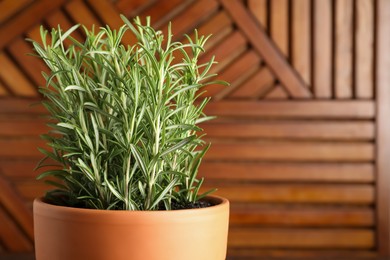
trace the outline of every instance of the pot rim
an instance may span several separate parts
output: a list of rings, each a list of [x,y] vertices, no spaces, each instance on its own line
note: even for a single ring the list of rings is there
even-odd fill
[[[44,201],[43,197],[39,197],[35,199],[33,203],[34,209],[34,214],[43,214],[49,211],[56,211],[56,213],[70,214],[85,215],[114,215],[119,217],[124,214],[128,215],[131,214],[137,215],[140,214],[151,216],[155,215],[164,216],[179,215],[183,215],[183,217],[194,214],[196,211],[196,214],[209,214],[212,212],[218,212],[223,210],[227,207],[229,207],[229,202],[226,198],[214,195],[210,195],[205,197],[206,200],[216,203],[216,204],[209,207],[202,208],[186,209],[164,210],[155,210],[151,211],[147,210],[110,210],[96,209],[80,208],[63,206],[51,204]]]

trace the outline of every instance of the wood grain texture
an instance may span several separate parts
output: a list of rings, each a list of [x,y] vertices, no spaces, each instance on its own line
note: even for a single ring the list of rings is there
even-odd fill
[[[228,245],[231,247],[255,247],[268,248],[272,247],[285,248],[315,248],[354,249],[372,249],[374,246],[374,232],[369,229],[325,229],[321,230],[315,229],[296,229],[292,230],[262,229],[259,228],[255,229],[236,229],[232,228],[229,233]]]
[[[269,102],[265,101],[260,102],[242,101],[220,101],[218,102],[211,102],[205,109],[206,114],[231,117],[250,117],[279,118],[305,118],[350,119],[372,119],[375,115],[375,103],[371,101],[340,101],[336,102],[328,101],[296,101],[292,102],[286,101]]]
[[[62,5],[66,0],[58,0],[54,1],[50,0],[42,0],[40,1],[36,1],[25,11],[20,13],[16,16],[3,25],[0,29],[0,49],[3,49],[12,40],[16,37],[20,35],[28,29],[33,24],[39,23],[42,19],[52,11],[56,9]]]
[[[0,138],[0,157],[9,158],[15,157],[30,158],[39,158],[41,154],[36,147],[47,147],[44,141],[37,137],[35,138],[14,138],[10,139],[6,138]]]
[[[33,250],[33,246],[32,241],[28,240],[23,233],[15,223],[11,217],[0,207],[0,241],[5,247],[7,251],[16,252],[28,252]]]
[[[262,160],[265,161],[299,161],[322,162],[369,162],[374,160],[374,145],[370,143],[350,143],[328,142],[324,143],[320,142],[302,142],[298,144],[295,142],[285,142],[281,141],[275,142],[268,141],[246,142],[218,142],[214,141],[213,145],[209,150],[206,156],[206,160],[216,160],[239,161],[243,160],[250,161]]]
[[[270,34],[272,39],[278,47],[281,52],[285,57],[289,57],[289,4],[288,0],[274,0],[270,2]]]
[[[255,122],[251,121],[239,121],[219,119],[213,121],[201,124],[208,138],[229,138],[234,139],[241,138],[248,139],[261,138],[280,139],[284,138],[289,139],[297,139],[302,140],[306,139],[313,140],[365,140],[367,141],[374,140],[375,136],[375,126],[373,122],[369,121],[288,121],[279,121],[271,120]]]
[[[370,163],[328,163],[324,164],[318,163],[293,163],[249,162],[230,162],[206,161],[200,166],[199,175],[206,178],[206,180],[221,180],[242,182],[253,181],[276,183],[339,183],[374,183],[375,179],[374,164]],[[4,168],[5,172],[8,169]]]
[[[3,176],[0,176],[0,205],[8,212],[13,216],[14,220],[24,231],[27,238],[32,241],[33,239],[33,226],[32,213],[24,207],[23,202],[20,198],[18,193],[11,183],[6,180]]]
[[[312,96],[306,85],[304,83],[296,74],[296,73],[289,65],[281,54],[275,47],[262,28],[258,26],[254,20],[250,16],[244,6],[238,1],[221,0],[221,2],[228,11],[235,21],[240,29],[245,34],[255,50],[258,51],[269,67],[270,67],[281,82],[288,90],[293,97],[302,98],[308,98]]]
[[[238,88],[228,95],[229,98],[246,99],[257,99],[264,96],[273,86],[275,81],[275,78],[271,71],[266,66],[262,66],[255,74],[242,84]]]
[[[152,4],[146,4],[146,8],[142,8],[141,12],[137,14],[140,18],[144,21],[147,16],[149,16],[152,18],[152,22],[156,28],[160,29],[164,25],[170,21],[188,7],[196,1],[194,0],[173,0],[167,1],[151,0]]]
[[[37,92],[38,86],[45,86],[46,82],[44,78],[41,73],[42,71],[48,74],[50,73],[44,62],[35,57],[26,55],[33,53],[31,45],[21,38],[18,38],[13,41],[12,45],[10,45],[9,50],[14,59],[15,59],[22,68],[25,73],[33,80],[35,92]]]
[[[210,49],[214,47],[217,43],[225,43],[225,37],[230,34],[233,30],[232,25],[233,22],[229,16],[225,11],[221,10],[221,11],[217,13],[208,20],[199,26],[197,30],[198,30],[199,35],[213,35],[206,43],[204,47],[206,51],[204,55],[209,55],[216,52],[218,49],[211,51]],[[194,33],[190,33],[190,37],[194,40]],[[187,40],[182,41],[187,43]],[[240,31],[235,31],[238,33]]]
[[[332,32],[335,28],[332,28],[332,0],[322,0],[320,1],[313,1],[313,9],[314,17],[313,15],[314,36],[314,47],[313,68],[314,72],[313,85],[314,93],[317,98],[332,98],[332,42],[333,36]]]
[[[133,16],[133,14],[135,14],[139,8],[145,8],[158,1],[155,0],[119,0],[115,2],[115,5],[119,11],[123,14],[127,16]]]
[[[16,64],[4,53],[0,51],[0,64],[2,65],[2,69],[0,71],[0,77],[3,82],[11,89],[13,94],[24,97],[34,97],[38,96],[36,89],[26,76],[18,69]]]
[[[311,206],[297,205],[293,206],[279,205],[245,204],[236,203],[231,206],[230,223],[231,226],[247,226],[260,225],[264,227],[282,227],[286,228],[291,227],[303,227],[307,226],[314,227],[372,227],[375,225],[375,220],[374,211],[368,207],[336,206]]]
[[[211,60],[213,56],[218,63],[211,68],[210,73],[218,73],[224,69],[224,68],[230,64],[241,55],[244,53],[247,48],[245,39],[243,35],[239,31],[235,31],[224,38],[224,39],[209,52],[207,52],[199,58],[199,64],[203,64]]]
[[[197,0],[191,5],[187,8],[183,10],[175,17],[171,19],[172,25],[173,39],[180,40],[184,38],[182,35],[192,33],[194,28],[207,20],[211,16],[217,12],[219,6],[217,0]],[[167,26],[163,26],[161,29],[164,35],[167,35]]]
[[[356,6],[355,25],[356,29],[355,56],[354,66],[355,64],[355,78],[356,94],[357,98],[366,98],[368,99],[373,98],[374,90],[374,58],[373,60],[374,48],[374,0],[360,0],[355,2]]]
[[[230,86],[226,86],[214,84],[209,85],[204,88],[206,95],[212,97],[216,100],[221,100],[238,86],[244,81],[250,77],[256,71],[260,64],[260,59],[258,55],[252,50],[246,52],[237,59],[218,75],[218,79],[226,81],[230,83]]]
[[[335,92],[336,98],[341,99],[348,99],[352,98],[353,94],[353,77],[352,70],[353,44],[352,37],[353,29],[352,31],[353,23],[353,0],[341,0],[339,1],[335,1],[336,15],[335,27],[336,31],[335,46],[335,78],[334,82],[335,86]]]
[[[280,248],[252,248],[238,247],[234,248],[230,247],[228,249],[229,260],[255,259],[257,260],[280,259],[319,259],[323,258],[327,259],[342,260],[361,258],[368,260],[379,260],[375,251],[371,249],[353,249],[355,250],[345,249],[318,248],[312,249],[298,249],[290,248],[292,249]]]
[[[20,0],[16,1],[12,0],[4,0],[0,2],[0,10],[2,10],[2,12],[0,12],[0,24],[4,23],[8,19],[9,19],[19,11],[23,9],[24,8],[28,7],[28,4],[32,2],[34,0]]]
[[[216,195],[222,196],[227,198],[234,204],[240,202],[245,203],[272,203],[295,204],[299,203],[308,204],[350,205],[372,205],[375,201],[375,190],[373,185],[365,184],[358,185],[356,184],[342,184],[338,185],[326,184],[244,184],[236,184],[220,183]],[[209,186],[205,186],[204,188],[206,191]]]
[[[268,91],[264,97],[266,99],[282,100],[290,98],[289,97],[289,95],[285,89],[281,84],[276,84],[269,92]]]
[[[268,15],[269,15],[267,11],[267,0],[248,0],[247,4],[249,9],[254,16],[263,27],[265,29],[269,28],[268,27]]]
[[[299,73],[306,85],[311,85],[311,23],[311,0],[296,0],[291,2],[292,8],[292,34],[293,36],[291,40],[292,47],[292,51],[291,56],[292,64],[298,73]]]
[[[83,24],[87,29],[92,30],[92,28],[98,29],[102,25],[98,18],[88,7],[84,1],[73,0],[66,3],[65,8],[66,11],[69,16],[77,23]]]
[[[390,75],[387,70],[390,66],[390,54],[389,50],[390,42],[390,1],[383,0],[379,0],[376,7],[378,28],[376,44],[377,52],[376,62],[377,70],[376,75],[377,109],[378,113],[377,118],[377,175],[377,205],[378,209],[377,216],[377,237],[379,254],[384,257],[390,255],[390,206],[390,189],[388,184],[390,183],[390,162],[389,158],[390,150],[390,121],[388,120],[390,108],[390,90],[388,86],[390,79]]]

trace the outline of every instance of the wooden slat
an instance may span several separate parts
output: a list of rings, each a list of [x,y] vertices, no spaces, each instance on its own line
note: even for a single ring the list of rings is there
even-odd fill
[[[35,89],[38,89],[38,86],[45,86],[46,82],[41,73],[43,70],[46,74],[50,74],[48,69],[44,62],[36,57],[26,55],[33,52],[30,44],[28,44],[25,40],[21,38],[17,38],[9,47],[9,51],[14,58],[19,64],[24,72],[34,81],[35,85]]]
[[[313,83],[314,93],[317,98],[331,98],[332,94],[332,36],[333,38],[332,29],[332,0],[323,0],[319,1],[313,1],[313,10],[314,14],[313,18],[314,34],[314,53],[313,66],[314,74]]]
[[[0,175],[0,203],[4,209],[6,209],[9,214],[13,216],[14,219],[23,230],[29,239],[33,240],[33,226],[32,213],[28,209],[24,207],[24,202],[21,200],[20,195],[8,181],[4,177]]]
[[[277,84],[263,97],[266,99],[284,99],[288,99],[289,95],[288,94],[285,90],[283,86],[279,84]]]
[[[266,63],[269,66],[280,81],[288,90],[292,97],[306,98],[310,98],[312,95],[305,84],[287,62],[283,56],[275,47],[264,31],[251,17],[240,1],[221,0],[221,2],[236,22],[241,31],[245,34],[255,50],[259,52]]]
[[[390,150],[390,122],[388,117],[390,109],[390,87],[389,89],[390,75],[389,71],[390,65],[390,55],[389,51],[390,41],[390,1],[386,0],[378,0],[376,7],[377,22],[376,57],[376,82],[377,104],[377,139],[376,143],[377,147],[377,221],[377,238],[379,255],[385,257],[390,256],[390,191],[389,187],[390,179],[390,162],[389,158]]]
[[[119,12],[114,8],[113,4],[106,0],[87,0],[87,3],[88,1],[90,7],[96,12],[101,19],[105,25],[109,25],[111,29],[119,29],[124,23],[120,17]],[[132,44],[136,42],[136,36],[130,33],[126,33],[123,37],[122,40],[125,45]]]
[[[371,229],[324,229],[320,230],[316,229],[263,229],[258,228],[238,229],[229,229],[228,247],[253,247],[268,248],[272,247],[287,248],[318,248],[347,249],[371,249],[375,246],[374,233]]]
[[[15,252],[24,252],[33,250],[33,246],[31,241],[29,241],[23,233],[14,222],[12,218],[0,207],[0,239],[1,243],[5,246],[8,251]]]
[[[353,48],[352,41],[353,7],[353,0],[343,0],[341,1],[335,1],[336,9],[336,18],[335,27],[336,31],[335,46],[335,92],[336,98],[341,99],[347,99],[352,98],[353,93],[352,84],[352,58],[353,54],[352,49]]]
[[[42,42],[41,39],[40,31],[41,29],[41,25],[37,25],[28,30],[27,35],[27,37],[33,40],[38,42]],[[32,44],[29,44],[29,52],[27,53],[32,53]],[[49,39],[50,39],[50,36],[46,37]],[[14,40],[16,41],[19,39],[17,38]]]
[[[2,10],[0,13],[0,24],[2,24],[13,15],[22,9],[29,6],[27,5],[33,1],[31,0],[17,0],[19,1],[11,0],[3,0],[1,1],[0,2],[0,10]]]
[[[364,184],[358,185],[356,184],[352,185],[342,184],[338,185],[330,184],[269,184],[228,184],[219,183],[218,191],[214,194],[228,198],[233,204],[237,202],[254,203],[290,203],[327,204],[337,204],[344,205],[348,204],[365,205],[372,205],[375,201],[375,189],[373,185],[368,185]],[[210,186],[206,185],[203,190],[207,190]]]
[[[74,25],[64,13],[64,12],[60,10],[55,10],[57,11],[52,12],[46,19],[47,24],[51,27],[54,28],[58,28],[58,25],[60,25],[61,29],[65,31],[69,29]],[[71,34],[71,36],[79,41],[82,41],[82,36],[81,34],[80,29],[75,31]],[[71,45],[71,40],[65,40],[64,42],[65,46],[69,46],[70,43]]]
[[[177,0],[163,1],[155,0],[153,4],[151,4],[149,8],[147,8],[137,15],[139,16],[143,22],[147,16],[151,16],[153,27],[160,29],[164,25],[170,21],[177,15],[187,8],[196,1],[194,0]]]
[[[373,65],[374,59],[373,54],[374,50],[373,42],[374,44],[374,0],[360,0],[356,2],[356,36],[355,63],[354,61],[355,69],[356,98],[373,98],[374,88],[373,72],[374,68]]]
[[[267,5],[267,0],[248,0],[248,6],[251,12],[256,18],[263,27],[265,29],[267,29],[268,25],[267,18],[268,20]]]
[[[33,25],[38,23],[48,14],[52,11],[60,7],[66,0],[58,0],[54,1],[50,0],[42,0],[40,1],[35,1],[29,7],[26,11],[22,12],[8,22],[3,25],[0,29],[0,49],[4,48],[5,46],[9,44],[11,40],[20,35]]]
[[[369,121],[264,121],[258,122],[246,121],[231,121],[215,120],[201,125],[208,138],[272,138],[303,139],[337,140],[374,140],[375,136],[375,126],[373,122]]]
[[[292,65],[300,75],[305,83],[308,85],[311,85],[311,26],[311,0],[296,0],[291,2],[292,6],[292,39],[290,40],[292,45],[292,51],[291,55]]]
[[[195,27],[205,21],[213,14],[217,12],[219,6],[217,0],[197,0],[194,4],[190,6],[185,10],[172,19],[172,27],[173,37],[176,41],[183,38],[183,34],[187,34],[192,33]],[[164,35],[167,35],[167,26],[165,26],[161,29]]]
[[[204,161],[201,165],[199,171],[199,176],[205,177],[206,180],[252,181],[271,182],[300,182],[341,183],[373,183],[375,179],[374,170],[374,165],[369,163],[328,163],[324,164],[316,163],[275,163],[247,162],[243,163],[233,162]]]
[[[220,11],[215,15],[203,24],[197,29],[199,35],[213,35],[206,43],[204,47],[206,51],[206,56],[210,53],[215,53],[218,49],[212,51],[208,51],[214,46],[219,43],[228,35],[233,31],[232,25],[232,21],[228,15],[225,11]],[[190,34],[191,39],[194,39],[194,33]],[[187,40],[182,41],[187,43]]]
[[[42,182],[39,182],[35,180],[31,180],[33,181],[20,181],[15,183],[15,187],[20,195],[21,195],[23,199],[30,201],[34,200],[35,198],[44,196],[48,190],[53,190],[55,187],[49,185]]]
[[[98,19],[86,5],[83,1],[74,0],[69,2],[65,5],[65,9],[70,17],[77,23],[83,24],[84,26],[90,30],[91,30],[94,25],[96,31],[102,25],[100,21]]]
[[[328,248],[322,249],[315,248],[311,249],[290,249],[282,248],[284,249],[276,248],[251,248],[239,247],[235,248],[229,247],[228,252],[229,260],[233,260],[254,259],[258,260],[281,259],[304,259],[308,260],[329,259],[339,260],[356,259],[362,258],[366,260],[378,260],[377,254],[375,250],[369,249],[332,249]]]
[[[36,137],[48,131],[49,129],[45,123],[47,121],[40,118],[18,119],[14,118],[0,118],[0,137],[23,137],[30,136]]]
[[[9,96],[10,94],[8,90],[6,88],[4,84],[0,81],[0,97],[2,97]]]
[[[27,97],[35,97],[39,95],[36,89],[24,75],[20,71],[12,61],[6,54],[1,52],[0,55],[0,63],[2,66],[0,70],[0,77],[2,80],[15,95]]]
[[[202,55],[199,61],[199,65],[210,61],[213,56],[215,56],[215,60],[219,63],[213,66],[210,73],[218,73],[239,56],[247,49],[245,37],[244,39],[243,35],[239,31],[235,31],[226,37],[220,44],[216,46],[211,50]]]
[[[270,2],[270,34],[273,40],[285,57],[289,57],[289,25],[288,27],[289,19],[289,4],[288,0],[274,0]]]
[[[14,115],[21,114],[25,115],[26,114],[30,114],[39,115],[46,114],[46,111],[42,105],[38,105],[39,99],[33,98],[35,99],[13,98],[4,98],[0,99],[0,114],[7,114]],[[1,54],[0,57],[1,59]],[[0,72],[2,71],[1,69]]]
[[[226,81],[230,83],[231,85],[227,87],[225,86],[212,84],[205,87],[204,90],[207,90],[206,95],[213,97],[217,100],[221,99],[225,96],[241,83],[247,79],[252,74],[255,72],[260,64],[260,59],[257,53],[251,50],[243,54],[239,59],[232,63],[224,70],[218,75],[218,78]]]
[[[37,138],[35,139],[7,139],[1,138],[0,141],[0,156],[9,158],[12,157],[40,157],[40,153],[37,148],[38,147],[45,147],[45,142]]]
[[[374,145],[370,143],[342,143],[336,142],[332,143],[326,142],[299,142],[261,142],[254,142],[254,141],[245,143],[239,142],[218,142],[214,141],[206,156],[206,159],[211,160],[219,160],[238,161],[243,160],[288,161],[316,161],[327,162],[331,161],[346,162],[369,162],[374,160]]]
[[[22,180],[20,179],[26,180],[30,180],[34,181],[36,176],[41,173],[45,169],[39,169],[35,171],[34,172],[34,168],[38,165],[39,158],[28,159],[24,159],[22,158],[20,159],[13,160],[5,159],[1,159],[0,162],[0,170],[3,175],[4,176],[11,181]],[[43,158],[43,154],[42,156],[41,158]]]
[[[253,225],[287,227],[301,227],[305,226],[316,227],[372,227],[375,223],[375,217],[374,210],[368,207],[355,207],[315,206],[317,207],[297,205],[295,206],[251,204],[231,204],[230,220],[229,223],[233,226]]]
[[[119,1],[115,1],[115,5],[119,11],[123,14],[127,16],[133,16],[139,9],[143,9],[156,2],[156,0],[117,0]]]
[[[256,99],[263,96],[273,85],[275,80],[274,76],[270,70],[266,66],[262,66],[257,73],[242,84],[228,96],[232,98],[237,98]]]
[[[371,101],[337,101],[339,102],[325,101],[272,101],[253,102],[245,101],[220,101],[218,102],[211,102],[206,107],[205,112],[210,115],[226,116],[255,117],[259,117],[298,118],[330,118],[365,119],[372,119],[375,114],[375,104]]]

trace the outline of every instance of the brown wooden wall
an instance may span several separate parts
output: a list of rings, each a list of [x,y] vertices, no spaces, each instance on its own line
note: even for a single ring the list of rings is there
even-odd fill
[[[176,39],[180,40],[183,33],[191,33],[195,27],[203,34],[214,34],[201,60],[206,61],[214,54],[219,64],[213,69],[223,79],[232,83],[230,87],[210,86],[207,93],[214,99],[207,109],[208,114],[218,116],[217,120],[203,125],[213,145],[207,155],[200,174],[207,177],[206,186],[219,188],[218,194],[228,197],[232,202],[229,241],[229,256],[249,256],[390,256],[389,242],[390,126],[389,120],[390,106],[390,1],[384,0],[96,0],[0,0],[0,253],[28,251],[33,250],[33,237],[31,207],[33,198],[42,195],[47,186],[34,180],[37,173],[31,171],[41,156],[35,147],[45,145],[37,136],[47,130],[41,117],[45,110],[38,106],[28,107],[40,98],[36,87],[43,84],[40,72],[46,69],[42,63],[24,54],[32,51],[25,38],[39,39],[39,26],[55,27],[59,24],[66,29],[76,23],[99,26],[107,24],[113,27],[121,26],[120,12],[129,17],[151,15],[154,27],[166,31],[168,21],[172,20]]]

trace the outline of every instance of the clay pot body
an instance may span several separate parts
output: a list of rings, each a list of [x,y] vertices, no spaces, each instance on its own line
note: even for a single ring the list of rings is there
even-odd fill
[[[229,202],[223,198],[211,196],[206,199],[216,205],[207,208],[165,211],[115,211],[73,208],[52,205],[44,202],[40,199],[34,200],[34,224],[36,260],[43,260],[171,260],[222,260],[226,258],[229,212]]]

